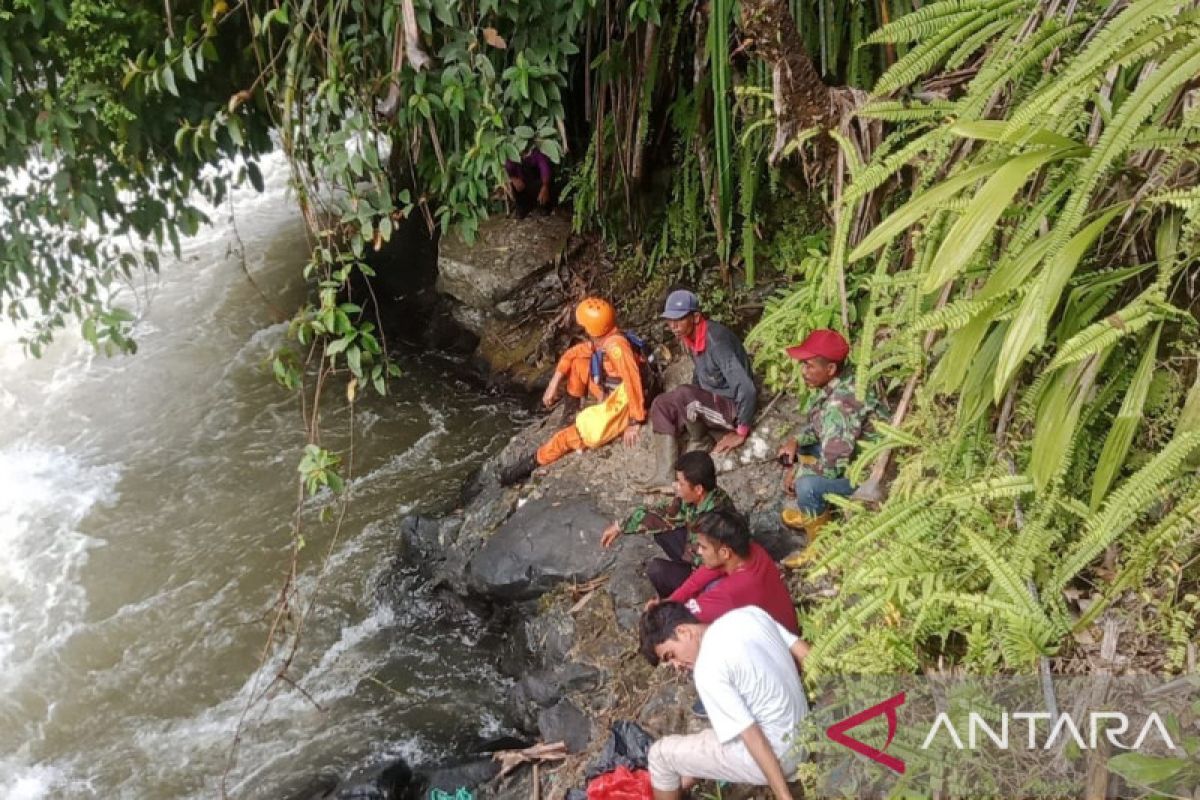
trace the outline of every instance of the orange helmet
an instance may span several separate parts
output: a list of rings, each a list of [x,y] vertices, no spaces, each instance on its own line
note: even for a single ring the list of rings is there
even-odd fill
[[[577,305],[575,313],[576,322],[582,326],[589,336],[598,338],[604,336],[614,329],[616,324],[614,308],[609,302],[597,297],[587,297]]]

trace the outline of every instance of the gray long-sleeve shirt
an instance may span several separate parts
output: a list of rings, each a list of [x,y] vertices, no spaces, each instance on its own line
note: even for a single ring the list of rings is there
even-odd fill
[[[686,343],[694,363],[693,382],[705,390],[732,400],[737,408],[737,423],[739,428],[749,428],[753,420],[757,404],[757,391],[752,377],[749,359],[742,343],[734,333],[721,324],[710,319],[704,319],[704,346],[698,352],[691,342]]]

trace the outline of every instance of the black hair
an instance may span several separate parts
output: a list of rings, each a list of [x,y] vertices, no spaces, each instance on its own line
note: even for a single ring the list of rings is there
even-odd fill
[[[748,522],[742,514],[731,510],[709,512],[700,515],[692,525],[693,530],[711,540],[719,546],[726,546],[741,558],[749,557],[751,540]]]
[[[702,487],[709,493],[717,487],[715,463],[707,452],[697,450],[682,454],[676,461],[674,465],[675,470],[682,473],[689,484]]]
[[[656,667],[661,662],[655,649],[661,644],[675,637],[677,628],[682,625],[699,624],[697,618],[682,604],[674,602],[664,602],[655,606],[643,614],[639,622],[639,643],[640,651],[652,667]]]

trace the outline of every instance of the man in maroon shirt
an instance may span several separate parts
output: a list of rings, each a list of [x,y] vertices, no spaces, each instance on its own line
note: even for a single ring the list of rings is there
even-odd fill
[[[550,161],[546,155],[535,148],[522,157],[520,162],[506,161],[504,167],[509,180],[509,190],[515,204],[515,213],[518,218],[522,218],[535,208],[549,209],[552,204],[552,170]]]
[[[790,632],[799,635],[797,619],[791,596],[783,580],[778,567],[762,546],[752,541],[746,519],[738,512],[716,511],[701,515],[694,523],[697,539],[697,548],[703,563],[666,601],[681,603],[702,623],[711,623],[729,611],[746,606],[759,606]]]

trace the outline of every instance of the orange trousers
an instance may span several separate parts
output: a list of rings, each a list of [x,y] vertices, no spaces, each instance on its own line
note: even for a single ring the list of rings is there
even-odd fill
[[[568,368],[566,372],[566,392],[569,396],[581,399],[590,393],[599,399],[604,395],[591,381],[590,368],[590,353],[581,348],[579,354],[563,360]],[[576,427],[572,424],[559,430],[535,452],[538,465],[544,466],[554,462],[574,451],[584,449],[586,446]],[[573,355],[569,350],[567,356]]]

